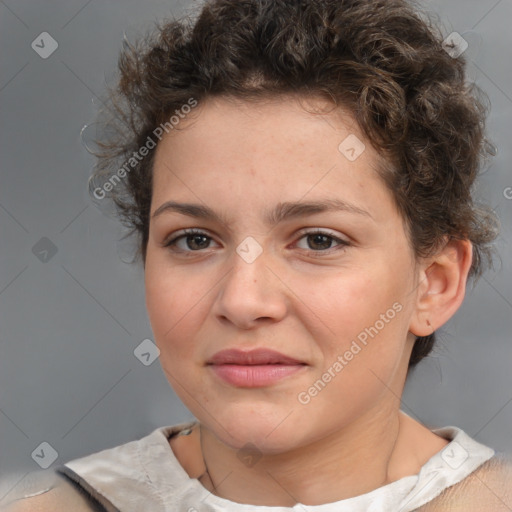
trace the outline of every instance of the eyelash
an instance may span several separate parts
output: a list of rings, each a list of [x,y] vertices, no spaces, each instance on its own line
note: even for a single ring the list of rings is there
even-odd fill
[[[332,251],[341,250],[351,245],[348,241],[338,238],[327,232],[320,229],[305,231],[301,232],[299,240],[305,237],[315,235],[322,235],[329,238],[335,242],[339,243],[338,247],[331,248],[324,250],[319,250],[303,249],[312,256],[321,256],[325,254],[331,254]],[[200,253],[202,250],[190,250],[184,251],[179,249],[177,250],[173,248],[179,240],[188,236],[197,235],[202,235],[212,240],[214,239],[201,230],[191,228],[189,229],[185,229],[178,235],[167,241],[162,244],[164,248],[168,248],[172,252],[179,252],[191,254],[192,253]]]

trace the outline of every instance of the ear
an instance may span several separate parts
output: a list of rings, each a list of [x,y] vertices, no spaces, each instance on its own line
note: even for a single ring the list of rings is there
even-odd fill
[[[410,322],[409,331],[418,336],[428,336],[445,323],[454,315],[463,301],[465,296],[467,278],[472,262],[472,243],[468,240],[449,239],[445,244],[435,255],[422,260],[419,266],[418,283],[416,293],[416,306]]]

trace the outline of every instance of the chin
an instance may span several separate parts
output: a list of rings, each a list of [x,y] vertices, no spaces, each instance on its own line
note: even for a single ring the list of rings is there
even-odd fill
[[[249,443],[255,445],[261,452],[271,454],[279,453],[291,449],[301,441],[296,436],[303,437],[307,429],[304,421],[300,421],[301,431],[297,430],[298,419],[294,417],[293,413],[287,417],[291,410],[281,408],[273,410],[252,404],[245,408],[238,407],[231,410],[224,410],[221,415],[216,416],[216,421],[211,421],[210,417],[199,420],[204,424],[225,444],[236,450],[242,449]]]

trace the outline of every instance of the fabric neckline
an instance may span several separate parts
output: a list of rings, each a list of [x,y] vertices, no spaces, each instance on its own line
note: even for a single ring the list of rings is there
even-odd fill
[[[219,497],[211,493],[196,479],[189,476],[176,457],[169,443],[170,437],[195,425],[196,420],[171,426],[160,427],[147,436],[147,441],[139,452],[140,460],[153,484],[165,503],[183,504],[187,496],[194,497],[195,502],[210,506],[207,510],[217,511],[226,510],[237,512],[287,512],[294,511],[323,512],[364,510],[376,501],[401,511],[413,510],[437,496],[447,487],[456,484],[484,462],[494,455],[494,450],[477,442],[458,427],[450,426],[431,430],[448,440],[449,444],[430,458],[422,467],[418,474],[407,476],[359,496],[319,505],[306,505],[299,503],[291,507],[268,506],[244,504]],[[389,510],[389,508],[371,508],[368,510]],[[402,503],[402,508],[397,508],[397,503]]]

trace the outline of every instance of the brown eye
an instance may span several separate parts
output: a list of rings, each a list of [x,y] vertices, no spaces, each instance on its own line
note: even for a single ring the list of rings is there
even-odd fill
[[[304,232],[300,240],[306,239],[306,247],[299,247],[305,250],[312,252],[326,252],[331,249],[337,250],[338,249],[350,245],[348,242],[323,231],[314,231],[312,232]],[[338,246],[333,246],[333,243]]]
[[[196,252],[201,250],[208,249],[210,244],[213,239],[202,231],[196,230],[184,230],[181,234],[164,243],[163,247],[175,249],[184,252]]]
[[[333,241],[333,238],[327,235],[317,234],[307,235],[307,239],[309,247],[314,250],[317,249],[327,249],[331,248],[331,245]]]

